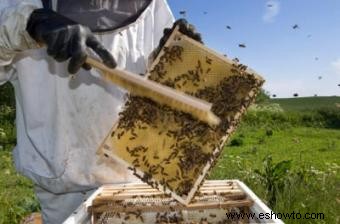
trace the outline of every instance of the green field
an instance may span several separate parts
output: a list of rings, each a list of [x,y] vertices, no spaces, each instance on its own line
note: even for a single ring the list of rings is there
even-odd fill
[[[244,124],[236,133],[233,138],[239,140],[234,142],[238,142],[239,146],[226,146],[220,160],[210,176],[211,179],[239,179],[243,181],[276,212],[290,213],[293,211],[303,213],[325,213],[325,220],[314,220],[314,222],[308,222],[305,220],[285,220],[286,223],[338,223],[340,216],[339,209],[340,185],[340,131],[307,127],[297,127],[278,130],[273,130],[272,135],[268,136],[267,133],[268,129],[259,127],[250,127]],[[277,181],[274,176],[275,171],[266,172],[267,167],[263,161],[268,155],[272,156],[274,165],[282,161],[290,161],[291,166]],[[274,185],[278,189],[272,191],[268,190],[270,184]],[[275,194],[276,200],[272,200],[272,194]],[[259,175],[255,170],[258,170],[263,174]]]
[[[280,104],[280,105],[284,110],[289,111],[301,111],[314,110],[324,108],[329,108],[333,109],[336,108],[336,104],[340,104],[340,97],[334,96],[330,96],[332,97],[305,97],[291,98],[271,99],[270,98],[269,103],[275,103]]]
[[[325,220],[283,220],[287,223],[340,223],[340,169],[340,110],[333,105],[340,101],[338,97],[313,97],[309,98],[275,99],[265,102],[263,107],[249,111],[241,123],[240,127],[230,140],[216,166],[211,172],[210,179],[239,179],[243,181],[266,203],[276,212],[284,212],[289,213],[293,211],[303,213],[310,212],[325,213]],[[19,223],[22,217],[32,212],[40,210],[33,193],[33,186],[30,181],[16,173],[13,167],[11,151],[15,143],[14,115],[15,111],[11,103],[13,99],[1,99],[0,93],[0,170],[0,224],[12,224]],[[273,110],[266,106],[271,103],[279,104],[284,110]]]
[[[0,176],[0,224],[10,224],[19,223],[23,216],[28,214],[39,210],[39,205],[33,193],[33,185],[30,180],[27,179],[16,173],[13,167],[12,154],[8,151],[0,151],[0,161],[1,159],[0,167],[1,171]]]

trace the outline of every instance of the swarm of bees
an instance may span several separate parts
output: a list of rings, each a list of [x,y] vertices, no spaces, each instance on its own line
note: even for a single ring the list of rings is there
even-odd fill
[[[213,72],[215,61],[208,56],[202,56],[184,72],[170,76],[167,70],[183,62],[184,47],[175,44],[164,48],[157,63],[150,72],[149,79],[170,87],[175,88],[213,104],[212,110],[222,121],[218,127],[211,127],[188,114],[157,103],[149,99],[131,95],[125,106],[125,110],[120,113],[120,118],[116,131],[111,135],[115,142],[125,142],[125,151],[121,154],[131,165],[130,170],[143,181],[153,187],[164,191],[168,189],[181,197],[187,197],[199,176],[207,174],[202,169],[208,165],[212,167],[220,153],[226,135],[230,134],[232,128],[238,124],[239,120],[234,117],[250,105],[256,94],[248,96],[250,92],[258,90],[262,84],[262,80],[247,72],[247,67],[235,61],[230,70],[230,74],[218,75],[221,79],[214,84],[206,86],[205,82]],[[151,139],[145,141],[146,134],[155,136]]]
[[[297,30],[300,29],[300,25],[298,24],[295,24],[291,25],[291,27],[293,30]],[[243,43],[239,44],[238,43],[238,47],[242,48],[246,48],[246,45]],[[274,5],[270,3],[268,3],[267,2],[266,7],[270,8],[274,7]],[[180,11],[180,15],[184,16],[185,17],[186,15],[186,11]],[[230,30],[233,28],[229,25],[225,25],[226,29]],[[307,34],[306,36],[307,38],[311,38],[312,36],[312,34]],[[203,11],[203,14],[206,15],[209,13],[207,11]],[[314,60],[317,61],[320,59],[317,57],[315,57]],[[323,77],[319,76],[318,79],[321,80],[322,78]],[[295,98],[296,97],[294,93]]]

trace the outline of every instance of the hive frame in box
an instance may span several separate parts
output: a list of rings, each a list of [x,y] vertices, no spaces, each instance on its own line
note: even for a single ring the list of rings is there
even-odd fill
[[[254,101],[256,94],[263,82],[262,78],[258,76],[255,72],[249,69],[244,69],[243,72],[252,76],[256,84],[243,95],[245,104],[237,108],[231,115],[224,119],[230,119],[230,123],[224,133],[224,136],[218,138],[218,143],[210,143],[214,144],[213,149],[209,151],[210,157],[209,161],[202,164],[206,164],[199,167],[199,172],[187,178],[186,180],[192,180],[191,187],[184,195],[174,191],[179,190],[179,185],[185,181],[180,182],[177,186],[175,190],[171,190],[168,186],[168,182],[162,182],[167,184],[162,184],[160,180],[165,176],[155,178],[152,174],[148,180],[150,185],[166,193],[171,193],[172,197],[182,203],[187,205],[204,179],[208,171],[211,167],[222,150],[223,146],[230,135],[235,129],[239,121],[241,116],[249,105]],[[183,43],[191,49],[198,50],[205,53],[204,56],[209,55],[215,60],[213,63],[217,64],[218,70],[210,72],[209,76],[220,80],[226,75],[212,72],[220,71],[223,67],[223,73],[231,73],[232,69],[236,70],[237,67],[233,68],[234,62],[219,54],[207,48],[203,45],[185,36],[175,29],[162,49],[160,53],[153,63],[147,76],[148,77],[152,77],[154,70],[161,61],[163,55],[167,53],[165,49],[169,49],[170,47]],[[135,174],[140,177],[148,176],[146,172],[143,172],[141,168],[137,168],[135,167],[118,155],[127,150],[130,143],[126,140],[125,144],[121,144],[122,140],[113,140],[114,139],[120,139],[118,131],[115,130],[119,126],[118,121],[105,139],[103,143],[99,148],[97,152],[105,161],[113,160],[116,164],[120,164],[124,167],[133,169]],[[151,132],[148,128],[145,132],[152,136]],[[227,77],[237,77],[233,74],[228,74]],[[129,135],[128,137],[134,138],[134,135]],[[118,148],[117,142],[122,145]],[[175,176],[176,175],[171,174],[167,176]],[[161,150],[160,146],[157,150]],[[215,83],[212,87],[215,87]],[[169,145],[164,148],[169,147]]]
[[[134,182],[129,184],[105,185],[101,187],[90,196],[85,202],[80,205],[78,209],[74,211],[72,215],[63,223],[66,224],[95,224],[94,219],[92,215],[91,210],[95,200],[104,190],[112,187],[124,189],[124,185],[127,189],[130,186],[136,185]],[[258,218],[262,214],[270,214],[273,212],[244,184],[244,183],[238,180],[228,180],[223,181],[207,181],[213,183],[233,183],[246,195],[246,199],[252,201],[251,205],[246,212],[254,213]],[[282,220],[276,219],[264,219],[258,220],[252,219],[254,220],[247,220],[251,223],[264,223],[283,224]],[[236,206],[242,205],[241,203]],[[124,222],[127,224],[130,222]],[[247,204],[242,204],[245,205]]]

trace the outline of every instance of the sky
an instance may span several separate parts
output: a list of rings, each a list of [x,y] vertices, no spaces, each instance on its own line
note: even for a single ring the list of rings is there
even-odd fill
[[[263,88],[279,98],[292,97],[296,92],[301,96],[331,96],[335,95],[340,96],[340,48],[340,0],[209,0],[167,0],[176,19],[184,17],[179,11],[186,11],[185,18],[196,27],[197,31],[201,33],[206,45],[216,51],[226,55],[230,58],[239,58],[241,63],[247,65],[261,75],[267,81]],[[245,44],[247,48],[240,48],[238,44]],[[297,24],[297,29],[292,28]],[[230,25],[231,29],[225,27]]]

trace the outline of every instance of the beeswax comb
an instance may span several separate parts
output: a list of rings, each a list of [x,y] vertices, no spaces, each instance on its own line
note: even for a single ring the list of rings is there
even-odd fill
[[[101,72],[103,78],[108,81],[121,87],[129,91],[131,94],[139,96],[146,97],[160,104],[169,106],[173,109],[188,113],[194,117],[212,126],[216,126],[220,123],[220,119],[211,111],[212,104],[179,91],[167,86],[158,83],[136,74],[134,74],[128,71],[119,69],[113,69],[109,68],[94,58],[88,57],[85,62],[97,69]]]

